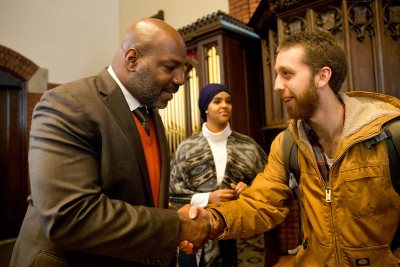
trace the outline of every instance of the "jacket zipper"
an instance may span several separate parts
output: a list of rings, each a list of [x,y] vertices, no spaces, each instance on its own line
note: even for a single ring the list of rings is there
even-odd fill
[[[329,184],[327,184],[325,188],[326,198],[326,202],[329,203],[331,202],[331,189]]]
[[[335,227],[333,216],[332,206],[331,203],[332,199],[330,181],[330,176],[328,182],[325,182],[318,168],[309,157],[306,153],[302,153],[312,166],[318,170],[319,178],[320,181],[324,190],[325,190],[325,200],[328,204],[329,206],[331,222],[333,231],[334,239],[334,248],[336,252],[336,263],[337,261],[339,267],[341,266],[340,258],[339,255],[339,251],[338,247],[337,242]],[[341,158],[343,157],[344,153],[343,153],[341,157],[336,161],[332,164],[332,168],[330,169],[333,169],[334,164]],[[330,171],[329,176],[332,175]]]
[[[331,190],[330,185],[331,177],[330,177],[332,172],[329,172],[329,183],[327,189],[328,191],[329,189],[329,201],[327,200],[330,210],[330,216],[333,234],[334,240],[334,245],[336,253],[336,258],[337,266],[342,266],[340,258],[340,253],[338,244],[337,235],[334,218],[333,217],[333,211],[331,201]],[[333,163],[331,169],[333,169],[334,164]],[[327,194],[327,198],[328,198],[328,192]]]
[[[317,170],[318,170],[317,172],[319,175],[319,179],[322,185],[323,189],[325,192],[325,199],[327,203],[330,203],[331,201],[331,189],[330,184],[325,182],[322,176],[319,171],[318,166],[316,166],[306,153],[305,154],[303,150],[303,154],[303,155],[313,167]],[[302,150],[300,147],[299,145],[299,150]]]

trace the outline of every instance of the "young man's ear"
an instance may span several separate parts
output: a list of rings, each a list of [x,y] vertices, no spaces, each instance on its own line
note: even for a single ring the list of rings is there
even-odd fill
[[[323,67],[320,71],[318,75],[318,78],[317,83],[318,87],[322,87],[328,84],[332,74],[332,70],[328,67]]]
[[[135,71],[137,64],[137,60],[139,55],[138,52],[135,48],[131,48],[127,50],[125,54],[125,58],[126,64],[128,69],[132,71]]]

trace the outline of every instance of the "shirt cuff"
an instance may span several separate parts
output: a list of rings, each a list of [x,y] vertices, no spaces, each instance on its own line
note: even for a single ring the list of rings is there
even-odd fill
[[[190,203],[192,205],[196,205],[201,207],[205,207],[208,203],[208,201],[210,193],[197,193],[193,195],[191,200]]]

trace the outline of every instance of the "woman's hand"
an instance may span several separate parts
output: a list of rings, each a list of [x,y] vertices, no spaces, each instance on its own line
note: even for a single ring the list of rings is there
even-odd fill
[[[228,201],[235,199],[235,194],[236,196],[235,190],[231,189],[219,189],[210,193],[209,198],[209,203],[225,202]]]
[[[231,184],[232,189],[237,193],[235,194],[239,195],[248,187],[247,184],[243,183],[244,182],[240,182],[237,184],[231,183]]]

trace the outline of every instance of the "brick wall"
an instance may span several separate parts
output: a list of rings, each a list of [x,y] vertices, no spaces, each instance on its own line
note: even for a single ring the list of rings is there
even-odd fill
[[[262,0],[229,0],[229,14],[234,17],[238,19],[239,19],[245,23],[249,23],[248,22],[256,9],[261,1]]]
[[[31,61],[18,53],[4,46],[0,45],[0,68],[12,74],[19,79],[25,82],[29,80],[39,67]]]

